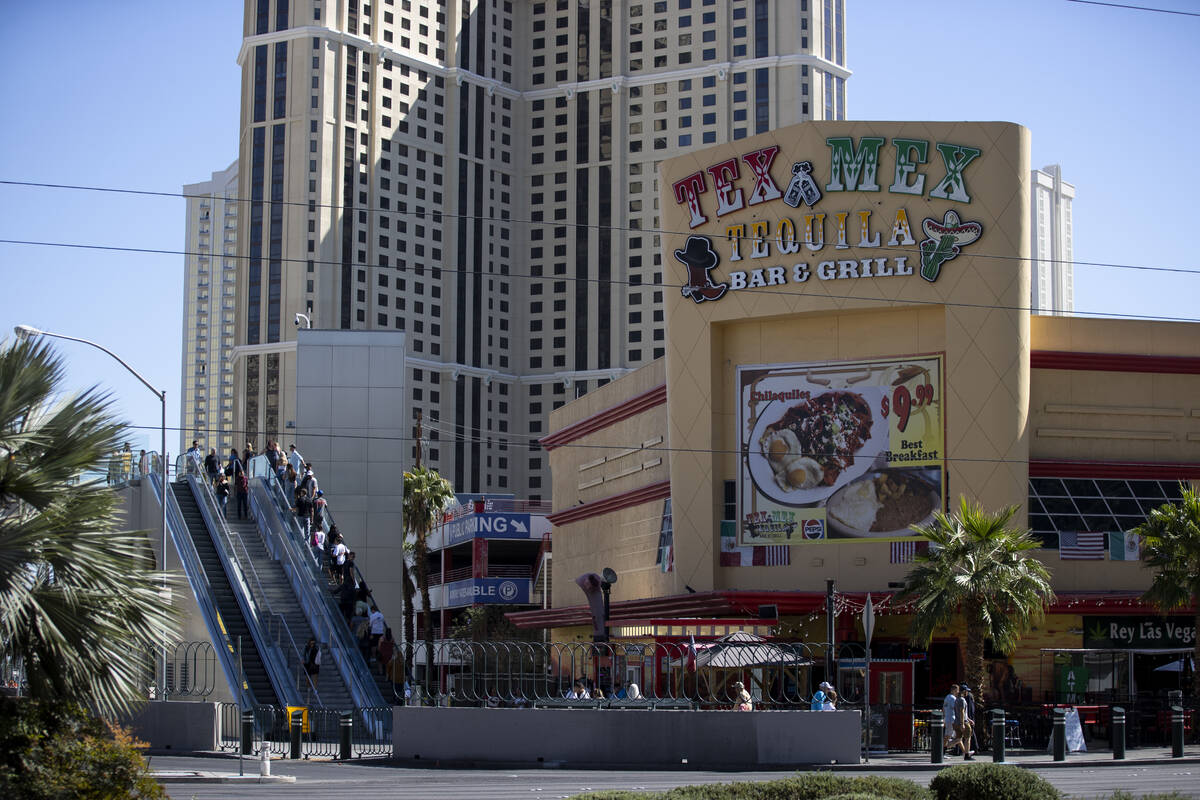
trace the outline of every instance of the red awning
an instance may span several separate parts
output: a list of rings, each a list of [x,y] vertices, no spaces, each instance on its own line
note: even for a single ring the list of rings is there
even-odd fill
[[[825,592],[717,590],[656,598],[613,602],[610,611],[610,625],[625,625],[642,623],[649,619],[663,622],[674,619],[690,622],[741,617],[757,617],[759,606],[775,604],[781,617],[806,615],[825,610]],[[1156,609],[1140,600],[1140,592],[1075,592],[1059,594],[1049,613],[1103,614],[1112,615],[1158,613]],[[561,608],[539,609],[509,613],[505,615],[516,627],[535,629],[592,625],[589,608],[583,604]],[[839,596],[859,605],[866,600],[867,592],[839,592]],[[895,592],[871,592],[878,604],[881,598],[893,596]]]

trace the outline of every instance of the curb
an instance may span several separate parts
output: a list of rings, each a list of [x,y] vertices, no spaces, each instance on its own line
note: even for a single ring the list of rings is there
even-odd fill
[[[230,773],[200,772],[190,771],[151,772],[151,777],[160,784],[195,783],[243,784],[247,783],[262,784],[283,784],[296,782],[296,776],[274,775],[270,776],[248,775],[237,775]]]
[[[920,772],[935,771],[965,763],[989,764],[996,763],[1028,769],[1089,768],[1100,768],[1130,766],[1157,766],[1175,764],[1200,764],[1200,754],[1174,758],[1168,756],[1127,758],[1123,760],[1096,758],[1055,761],[1051,759],[1029,759],[1011,758],[1002,762],[993,762],[989,755],[982,758],[978,756],[970,762],[964,762],[961,757],[954,757],[939,764],[928,762],[908,762],[890,763],[885,759],[877,759],[868,763],[824,765],[817,768],[833,771],[871,771]]]

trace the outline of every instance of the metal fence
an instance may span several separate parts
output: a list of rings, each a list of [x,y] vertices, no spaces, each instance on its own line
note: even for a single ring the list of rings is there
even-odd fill
[[[431,669],[427,669],[423,643],[414,643],[413,667],[418,678],[395,693],[413,702],[434,705],[485,705],[505,707],[554,706],[728,708],[740,703],[743,690],[757,709],[808,708],[813,692],[812,667],[824,648],[801,642],[770,641],[745,633],[735,633],[720,639],[702,642],[594,643],[590,642],[462,641],[447,640],[435,643]]]
[[[248,710],[252,715],[253,727],[248,754],[258,754],[264,743],[271,755],[286,756],[291,755],[291,713],[298,712],[301,726],[300,753],[301,758],[324,757],[339,757],[341,753],[342,719],[348,716],[351,720],[350,750],[352,758],[392,755],[392,706],[363,708],[348,712],[302,707],[282,708],[270,706],[258,706]],[[243,742],[242,718],[244,710],[234,703],[219,703],[219,750],[237,753]]]
[[[206,697],[212,694],[219,679],[224,682],[224,676],[218,674],[217,656],[212,645],[209,641],[187,641],[177,643],[166,650],[165,669],[165,698],[198,697]],[[155,650],[153,657],[158,658],[160,654]]]

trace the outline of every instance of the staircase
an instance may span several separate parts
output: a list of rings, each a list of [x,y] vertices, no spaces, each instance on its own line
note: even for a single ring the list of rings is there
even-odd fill
[[[225,520],[233,535],[240,540],[250,564],[242,564],[243,571],[249,574],[252,567],[272,612],[282,616],[285,629],[291,636],[281,636],[281,644],[290,665],[298,665],[299,656],[312,632],[308,621],[301,610],[281,564],[270,555],[262,536],[253,520],[239,520],[235,518]],[[313,697],[307,680],[299,673],[299,690],[309,705],[339,710],[353,710],[354,704],[326,644],[322,646],[321,670],[316,680],[317,697]]]
[[[233,643],[241,640],[242,652],[241,664],[245,680],[257,705],[277,705],[278,701],[259,652],[235,597],[211,536],[206,526],[196,501],[187,482],[171,483],[171,490],[179,507],[211,588],[212,600],[220,618],[219,622]]]

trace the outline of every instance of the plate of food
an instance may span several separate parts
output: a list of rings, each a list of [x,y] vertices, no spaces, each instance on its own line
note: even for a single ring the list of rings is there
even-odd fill
[[[760,492],[777,503],[797,506],[818,502],[868,470],[878,454],[889,446],[888,420],[878,411],[884,390],[879,387],[841,389],[813,386],[805,389],[786,391],[787,399],[772,400],[761,412],[752,429],[747,445],[747,456],[751,477]]]
[[[858,538],[912,536],[910,526],[926,524],[941,507],[941,491],[926,470],[902,469],[884,469],[869,472],[842,486],[831,495],[826,504],[827,520],[832,532],[838,536]]]

